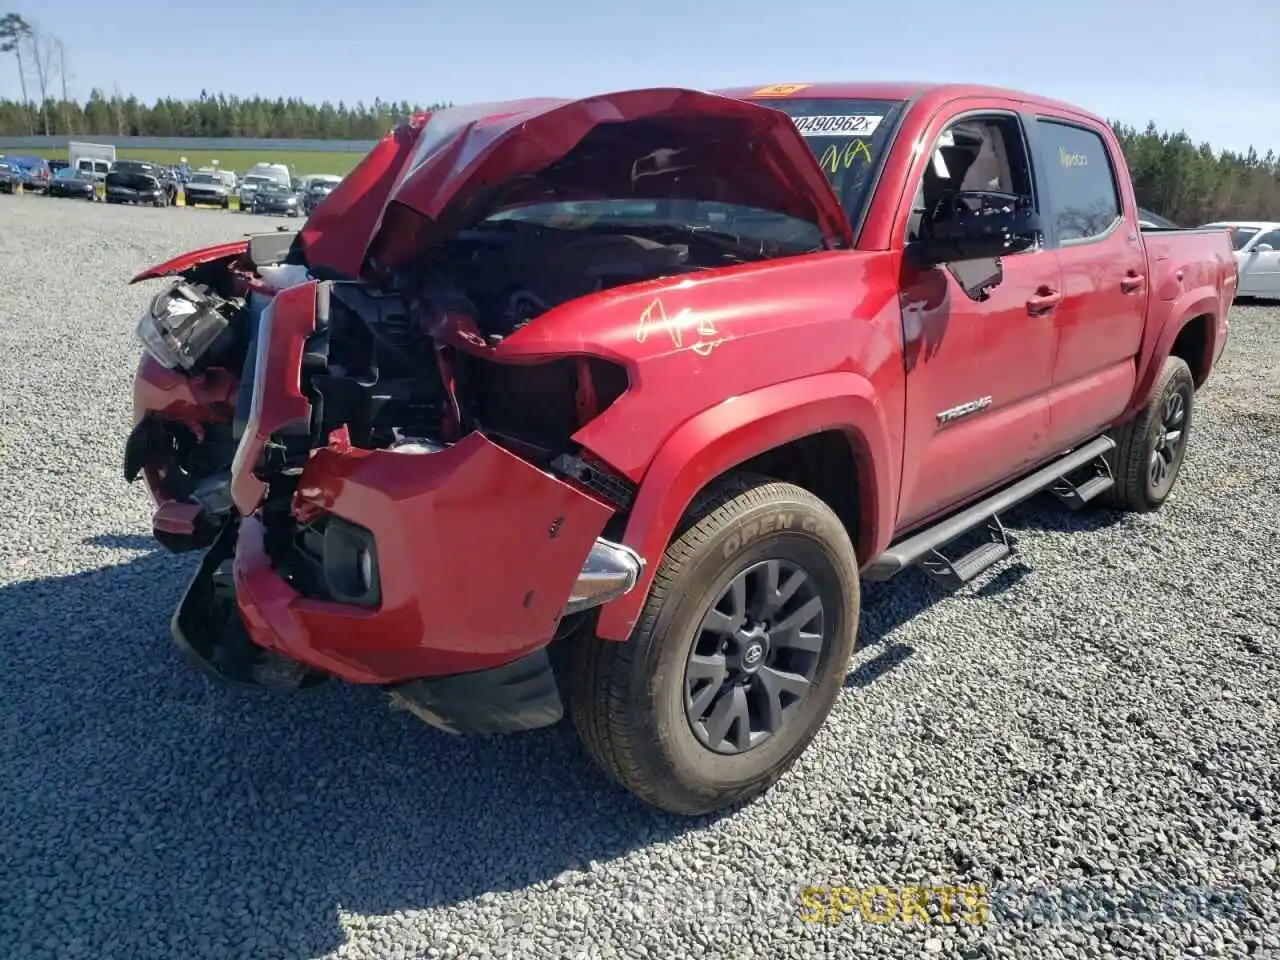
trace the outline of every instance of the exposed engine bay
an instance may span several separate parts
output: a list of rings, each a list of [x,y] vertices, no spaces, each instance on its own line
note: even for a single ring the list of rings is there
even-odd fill
[[[625,371],[601,359],[573,358],[538,364],[499,363],[485,358],[485,350],[559,304],[613,287],[765,257],[756,249],[742,249],[732,238],[701,235],[694,229],[655,228],[649,236],[602,230],[567,230],[513,221],[499,221],[462,234],[416,270],[404,293],[385,294],[359,283],[333,283],[329,321],[313,346],[325,354],[325,371],[310,376],[311,389],[319,397],[324,432],[345,425],[356,446],[385,447],[426,439],[448,442],[477,428],[526,457],[544,463],[563,451],[569,436],[616,399],[626,387]],[[472,333],[472,350],[456,350],[440,333],[446,325]]]
[[[745,244],[729,234],[717,234],[696,225],[646,227],[643,234],[593,226],[588,229],[564,229],[516,220],[496,220],[460,234],[453,242],[435,251],[415,274],[429,277],[425,284],[418,281],[416,292],[436,310],[468,314],[491,345],[558,304],[605,289],[646,280],[726,266],[768,257],[758,244]]]
[[[530,462],[574,478],[623,508],[632,494],[625,480],[582,466],[569,438],[615,401],[628,386],[625,369],[600,358],[572,357],[539,363],[496,362],[488,350],[556,305],[613,287],[771,257],[773,251],[730,234],[692,224],[555,226],[510,219],[489,221],[431,250],[429,259],[382,289],[362,281],[336,280],[320,283],[316,332],[309,338],[303,358],[302,387],[313,403],[311,432],[271,451],[267,472],[295,476],[313,449],[327,445],[338,430],[352,446],[428,453],[477,430]],[[232,457],[249,414],[260,317],[267,301],[260,284],[278,266],[239,261],[201,268],[154,297],[138,328],[154,359],[193,378],[225,368],[240,381],[231,425],[206,424],[200,441],[180,423],[150,418],[128,458],[125,474],[132,480],[149,461],[171,499],[199,503],[207,517],[220,523],[232,508],[226,491]],[[289,481],[275,487],[287,497]]]

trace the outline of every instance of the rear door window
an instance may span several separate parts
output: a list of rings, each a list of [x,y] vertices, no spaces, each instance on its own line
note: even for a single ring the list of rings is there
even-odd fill
[[[1083,242],[1106,235],[1121,221],[1122,213],[1119,188],[1105,142],[1097,132],[1063,121],[1037,118],[1037,160],[1047,180],[1053,225],[1059,243]]]

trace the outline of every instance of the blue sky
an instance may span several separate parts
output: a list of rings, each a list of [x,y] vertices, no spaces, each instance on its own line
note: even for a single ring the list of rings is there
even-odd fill
[[[35,5],[27,1],[13,8],[63,39],[72,70],[71,92],[82,99],[94,85],[152,99],[161,95],[196,96],[201,91],[344,100],[481,101],[535,95],[580,95],[656,84],[699,88],[812,80],[911,79],[993,83],[1043,93],[1140,126],[1150,119],[1221,148],[1280,148],[1280,0],[1231,0],[1214,4],[1187,0],[1026,0],[919,0],[891,3],[677,0],[523,0],[425,4],[402,0],[340,4],[330,0],[257,0],[249,3],[173,2],[126,10],[83,0]],[[0,94],[15,96],[18,82],[11,57],[0,62]]]

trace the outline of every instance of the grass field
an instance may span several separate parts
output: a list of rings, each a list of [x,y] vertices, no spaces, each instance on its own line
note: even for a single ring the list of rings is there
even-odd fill
[[[215,159],[222,168],[242,172],[258,161],[286,163],[295,175],[322,174],[345,175],[366,155],[360,152],[264,151],[243,150],[237,151],[208,151],[140,150],[123,148],[117,150],[117,158],[145,160],[163,164],[177,164],[185,156],[192,169],[209,165]],[[66,150],[61,147],[37,151],[13,149],[8,152],[23,153],[33,152],[47,159],[66,159]],[[0,155],[6,151],[0,141]]]

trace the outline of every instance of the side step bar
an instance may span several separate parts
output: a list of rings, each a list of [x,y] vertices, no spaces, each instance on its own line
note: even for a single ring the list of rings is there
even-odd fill
[[[1061,501],[1073,510],[1078,510],[1116,484],[1109,461],[1104,457],[1099,457],[1089,466],[1062,477],[1049,489]]]
[[[984,571],[1012,554],[1014,546],[998,515],[1048,488],[1073,509],[1078,509],[1115,483],[1104,456],[1115,448],[1115,442],[1109,436],[1100,436],[1022,479],[942,521],[891,546],[862,573],[865,579],[878,582],[886,581],[908,567],[918,565],[932,580],[949,589],[955,589],[971,581]],[[941,548],[984,523],[988,524],[989,540],[958,559],[950,560],[940,552]],[[1071,477],[1088,466],[1088,479],[1076,480]]]

